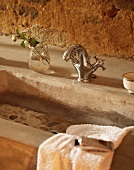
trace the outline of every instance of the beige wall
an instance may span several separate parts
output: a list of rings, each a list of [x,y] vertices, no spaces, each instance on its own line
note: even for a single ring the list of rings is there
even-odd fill
[[[134,1],[130,0],[67,0],[45,0],[27,0],[3,0],[0,4],[0,30],[1,34],[10,34],[15,32],[16,28],[22,30],[36,23],[49,28],[54,29],[65,32],[69,37],[69,42],[65,45],[67,46],[71,44],[77,43],[82,45],[90,52],[102,55],[122,57],[132,59],[134,58]]]

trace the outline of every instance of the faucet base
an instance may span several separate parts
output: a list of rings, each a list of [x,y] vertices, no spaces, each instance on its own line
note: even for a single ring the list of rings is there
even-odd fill
[[[96,74],[92,74],[91,78],[96,78],[97,77]]]
[[[94,74],[90,77],[92,78],[86,79],[83,79],[84,84],[85,83],[87,83],[93,78],[94,78],[98,77]]]

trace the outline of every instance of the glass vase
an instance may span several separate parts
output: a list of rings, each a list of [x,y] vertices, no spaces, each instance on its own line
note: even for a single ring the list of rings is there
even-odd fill
[[[50,67],[50,56],[48,50],[48,46],[41,46],[37,47],[37,46],[35,47],[31,47],[29,58],[29,63],[28,61],[29,67],[29,68],[35,71],[36,72],[42,73],[46,73],[47,69],[48,71]]]

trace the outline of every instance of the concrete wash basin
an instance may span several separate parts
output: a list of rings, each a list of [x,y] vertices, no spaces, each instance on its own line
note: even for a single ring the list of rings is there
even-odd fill
[[[79,124],[88,123],[104,125],[113,125],[121,127],[129,126],[134,124],[134,120],[124,115],[121,115],[116,112],[96,111],[91,109],[87,107],[81,105],[86,105],[87,98],[81,96],[80,92],[74,93],[74,89],[64,84],[58,84],[51,82],[44,81],[37,79],[31,75],[26,77],[19,73],[13,73],[5,71],[0,71],[0,85],[1,89],[0,94],[1,92],[0,99],[1,107],[5,104],[22,108],[27,109],[25,112],[29,110],[50,116],[55,116],[59,117],[60,121],[66,121],[68,126],[72,124]],[[65,132],[65,128],[60,130],[58,132]],[[15,120],[14,116],[10,116],[11,120]],[[57,129],[52,129],[53,131],[57,131]],[[83,97],[86,99],[84,101]],[[33,119],[32,117],[31,115],[31,119]],[[80,88],[76,89],[77,90]],[[37,113],[32,113],[35,114]]]
[[[39,120],[39,115],[43,119],[43,114],[47,116],[52,118],[54,115],[54,118],[58,117],[58,121],[63,121],[65,125],[60,129],[55,126],[56,130],[51,126],[47,129],[43,129],[41,130],[51,131],[55,132],[59,130],[59,132],[64,132],[66,127],[72,124],[87,123],[99,124],[106,125],[116,125],[122,127],[134,124],[134,120],[129,119],[124,116],[118,115],[117,113],[97,112],[89,111],[76,107],[69,106],[69,104],[60,101],[56,98],[52,98],[50,94],[55,92],[51,88],[47,91],[47,85],[43,85],[39,86],[39,81],[38,83],[28,79],[29,80],[23,78],[18,75],[14,75],[6,71],[0,71],[0,83],[1,81],[0,90],[0,112],[2,107],[6,105],[5,109],[7,108],[6,112],[8,112],[14,108],[14,112],[9,116],[12,120],[17,122],[15,116],[17,112],[21,112],[22,121],[19,122],[24,124],[24,120],[25,114],[31,114],[31,110],[33,115],[30,117],[27,115],[31,120],[29,123],[33,121],[32,127],[39,128],[33,120],[35,115]],[[33,130],[20,128],[18,123],[15,129],[19,129],[20,130],[15,132],[15,136],[21,136],[20,143],[15,140],[12,140],[12,134],[8,136],[10,140],[6,138],[1,137],[0,140],[3,144],[0,144],[0,149],[2,145],[2,153],[4,152],[3,149],[8,150],[8,154],[7,154],[2,162],[7,158],[9,159],[12,156],[11,160],[13,169],[16,167],[20,168],[17,162],[17,166],[15,161],[23,163],[23,168],[22,167],[19,169],[24,169],[26,165],[30,170],[36,169],[37,142],[38,144],[42,141],[51,136],[51,134],[41,134],[34,129],[34,133],[39,133],[41,136],[46,135],[38,141],[34,143]],[[117,150],[114,157],[111,170],[116,170],[120,169],[125,170],[129,168],[129,170],[133,170],[134,146],[133,148],[134,132],[133,134],[127,135],[121,145]],[[24,139],[26,136],[23,134],[25,130],[32,134],[32,141],[26,143]],[[4,126],[1,121],[2,130],[4,131],[5,129],[10,131],[11,125],[10,128]],[[14,151],[16,156],[20,154],[24,157],[18,160],[17,156],[13,157]],[[1,163],[1,166],[6,169],[10,168],[5,166],[5,163]],[[30,163],[29,166],[24,162],[28,159]],[[58,93],[60,96],[60,92],[64,95],[61,88]],[[38,87],[35,87],[35,83],[37,83]],[[23,152],[19,150],[23,147]],[[115,118],[111,115],[116,114]],[[30,156],[31,152],[34,156]],[[2,113],[0,113],[0,114],[2,118]],[[56,97],[56,93],[54,96]],[[9,117],[5,117],[6,119]],[[5,143],[7,144],[5,147]],[[11,155],[8,157],[7,155]]]
[[[98,76],[96,80],[92,80],[90,83],[86,84],[76,81],[77,75],[72,65],[62,60],[62,55],[65,50],[52,47],[50,52],[51,56],[51,68],[45,75],[37,73],[29,69],[27,63],[27,57],[29,53],[28,49],[22,51],[20,47],[11,43],[8,38],[4,38],[1,41],[0,51],[1,49],[0,64],[0,115],[2,119],[11,120],[18,123],[13,126],[17,128],[20,124],[29,125],[27,130],[22,130],[19,132],[26,131],[32,127],[39,129],[44,132],[65,132],[65,129],[72,124],[78,124],[89,123],[103,125],[113,125],[123,127],[134,125],[134,104],[133,95],[129,95],[125,89],[123,88],[121,76],[126,68],[125,72],[134,67],[129,60],[126,65],[122,60],[112,59],[108,59],[106,63],[107,72],[103,72],[98,69],[97,76]],[[119,149],[115,157],[118,161],[114,160],[112,170],[120,169],[125,170],[126,166],[131,170],[134,166],[130,164],[130,161],[133,157],[134,149],[132,146],[132,142],[134,138],[133,134],[127,138],[122,146],[121,150]],[[113,62],[117,62],[122,69],[115,69]],[[127,146],[131,146],[126,150],[128,154],[124,157],[119,155],[124,155],[123,151]],[[46,138],[50,137],[53,133],[45,134]],[[33,144],[37,148],[40,142]],[[114,74],[114,69],[119,73],[120,74]],[[125,164],[119,163],[118,165],[119,160]],[[6,125],[10,124],[7,120]],[[32,133],[37,130],[33,129]],[[129,64],[129,68],[125,67]],[[38,134],[43,133],[39,131]],[[2,122],[1,125],[3,127]],[[22,142],[21,138],[20,142]]]

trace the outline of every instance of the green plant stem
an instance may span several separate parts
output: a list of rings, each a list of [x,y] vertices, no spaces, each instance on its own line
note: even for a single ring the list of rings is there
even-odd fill
[[[34,48],[41,58],[43,59],[42,55],[40,53],[36,48],[35,46]],[[51,63],[46,59],[44,60],[46,60],[49,65]],[[42,46],[42,48],[43,48],[43,47]],[[43,62],[42,61],[42,63],[43,63]]]

